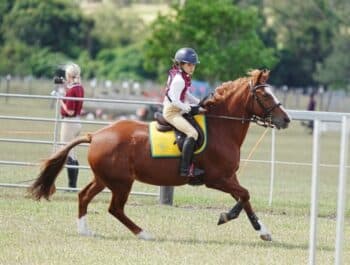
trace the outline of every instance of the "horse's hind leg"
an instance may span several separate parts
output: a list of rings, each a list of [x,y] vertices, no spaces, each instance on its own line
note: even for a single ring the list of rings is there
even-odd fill
[[[117,183],[114,188],[113,186],[112,193],[112,198],[109,209],[109,212],[114,216],[122,223],[133,233],[138,236],[138,238],[146,240],[154,240],[153,236],[148,233],[144,231],[125,215],[124,211],[124,207],[126,203],[132,186],[132,182],[130,183]]]
[[[94,234],[93,232],[89,230],[86,217],[88,205],[95,196],[104,189],[105,186],[100,182],[98,182],[95,177],[95,179],[87,185],[84,189],[79,192],[79,210],[77,223],[78,229],[78,233],[82,235],[90,236]]]

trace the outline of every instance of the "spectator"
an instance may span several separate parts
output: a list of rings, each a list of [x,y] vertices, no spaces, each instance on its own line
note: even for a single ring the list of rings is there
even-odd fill
[[[315,96],[315,92],[312,92],[310,95],[308,104],[307,109],[309,111],[315,111],[316,109],[316,103]],[[313,131],[314,124],[313,120],[310,120],[307,125],[307,126],[310,130],[310,133],[314,132]]]
[[[63,120],[65,120],[61,123],[60,142],[68,142],[79,135],[81,130],[80,116],[83,104],[83,101],[64,99],[60,101],[61,107],[61,115]],[[65,76],[66,80],[64,81],[65,93],[65,97],[69,97],[84,98],[84,89],[81,83],[80,76],[80,67],[73,63],[71,63],[65,66]],[[71,188],[76,188],[79,170],[78,168],[67,168],[68,176],[68,186]],[[67,160],[67,165],[76,166],[80,165],[79,164],[75,153],[73,149],[69,154]]]

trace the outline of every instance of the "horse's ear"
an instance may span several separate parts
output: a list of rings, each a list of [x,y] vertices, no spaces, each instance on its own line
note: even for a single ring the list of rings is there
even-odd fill
[[[270,71],[268,69],[264,69],[262,70],[261,70],[256,83],[259,84],[265,84],[267,81],[268,80]]]
[[[251,78],[252,84],[254,86],[260,83],[258,83],[261,73],[261,71],[256,69],[254,70],[250,70],[248,73],[248,74]]]

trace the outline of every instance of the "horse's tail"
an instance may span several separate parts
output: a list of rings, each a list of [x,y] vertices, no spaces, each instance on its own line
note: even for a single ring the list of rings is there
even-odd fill
[[[34,199],[39,200],[43,197],[48,200],[51,195],[56,191],[54,183],[59,173],[62,169],[67,159],[69,151],[75,146],[81,143],[91,143],[91,134],[87,134],[87,135],[76,138],[69,143],[64,147],[58,151],[49,158],[43,162],[41,166],[41,170],[37,178],[33,184],[29,187],[28,191]]]

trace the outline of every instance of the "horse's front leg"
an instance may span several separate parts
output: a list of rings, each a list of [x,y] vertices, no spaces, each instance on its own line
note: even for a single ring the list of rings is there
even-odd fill
[[[250,197],[248,190],[243,187],[239,184],[238,180],[235,174],[231,178],[221,179],[221,181],[217,181],[214,183],[206,183],[207,187],[218,189],[231,194],[235,198],[237,202],[234,206],[229,212],[225,213],[221,213],[219,218],[218,225],[220,225],[237,218],[243,209],[244,209],[253,227],[259,234],[261,239],[268,241],[272,240],[270,233],[266,227],[258,218],[253,211],[251,205],[249,201]]]
[[[261,222],[252,209],[251,205],[249,201],[247,201],[244,205],[244,209],[247,215],[249,220],[251,223],[253,227],[259,234],[261,239],[267,241],[272,241],[271,233],[269,231],[265,225]]]

